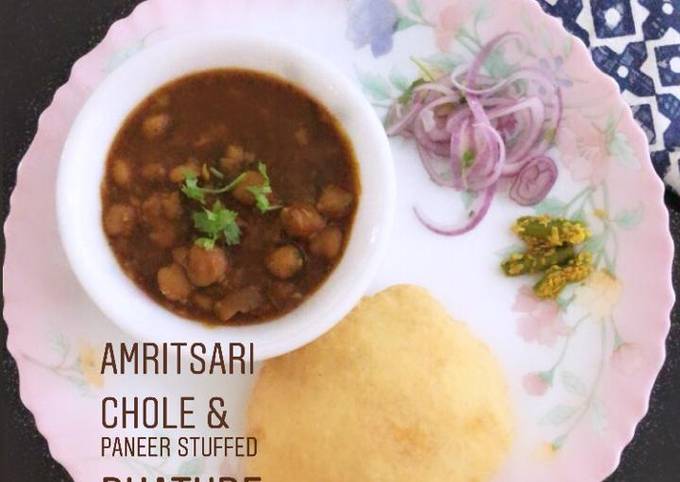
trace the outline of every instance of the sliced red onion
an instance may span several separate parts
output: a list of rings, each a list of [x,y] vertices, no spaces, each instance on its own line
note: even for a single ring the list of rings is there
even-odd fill
[[[554,112],[546,122],[548,124],[547,129],[544,125],[543,134],[535,148],[526,155],[531,156],[544,154],[551,146],[561,123],[563,114],[563,101],[561,89],[557,86],[554,96]]]
[[[478,206],[472,212],[468,220],[460,226],[443,226],[431,220],[416,207],[413,208],[415,214],[421,223],[433,232],[444,235],[453,236],[465,234],[473,229],[480,223],[487,213],[489,209],[496,190],[496,184],[488,188],[484,191]]]
[[[451,167],[453,172],[454,184],[462,189],[477,191],[482,190],[495,183],[501,175],[505,160],[505,144],[497,130],[491,124],[478,123],[472,124],[470,116],[460,119],[460,125],[454,123],[450,125],[456,127],[451,136],[450,149]]]
[[[438,156],[445,157],[449,155],[449,142],[445,141],[434,141],[425,129],[422,120],[421,122],[420,117],[414,121],[413,128],[414,135],[418,144],[431,153]]]
[[[524,40],[525,36],[518,32],[506,32],[495,37],[485,44],[477,54],[469,68],[467,78],[467,87],[475,88],[475,80],[479,73],[483,64],[492,52],[506,42],[515,39]]]
[[[442,120],[440,125],[437,126],[433,110],[437,106],[447,103],[445,98],[435,100],[424,106],[412,124],[414,134],[419,144],[436,155],[444,157],[449,155],[449,141],[450,135],[447,130],[440,130],[445,128],[446,121]],[[428,131],[428,128],[433,131]]]
[[[466,84],[468,88],[475,89],[477,85],[477,79],[483,64],[491,53],[501,45],[507,41],[516,38],[523,39],[522,35],[516,32],[508,32],[497,36],[483,46],[471,64],[466,77]],[[478,96],[474,94],[467,94],[467,100],[471,110],[477,121],[481,122],[487,120],[484,112],[479,103]]]
[[[428,83],[422,84],[414,88],[413,91],[414,93],[426,91],[433,91],[440,94],[448,96],[455,97],[459,101],[461,97],[459,92],[457,92],[450,87],[445,86],[435,82],[430,82]]]
[[[468,108],[467,107],[463,108],[460,108],[450,113],[447,119],[446,126],[446,130],[452,133],[458,132],[462,123],[471,120],[471,114]]]
[[[420,114],[420,119],[426,132],[429,133],[436,127],[435,116],[434,111],[430,108],[426,109],[423,109]]]
[[[488,78],[480,76],[477,77],[477,84],[488,85],[487,87],[477,88],[473,88],[468,85],[463,84],[454,74],[451,74],[451,81],[454,87],[455,87],[465,94],[471,94],[481,96],[486,96],[494,94],[507,87],[511,84],[520,80],[526,80],[526,76],[524,70],[518,70],[511,74],[503,80],[497,80],[492,78]],[[478,82],[481,78],[484,82]]]
[[[521,161],[535,144],[539,141],[541,134],[541,129],[545,116],[544,107],[538,98],[531,97],[517,103],[513,107],[497,108],[489,111],[488,114],[489,119],[494,119],[503,116],[509,115],[523,109],[528,109],[531,114],[531,119],[529,123],[526,127],[526,131],[520,142],[515,144],[508,154],[507,164],[504,175],[519,173],[519,168],[513,166]]]
[[[390,126],[386,130],[387,135],[390,136],[398,135],[404,131],[418,114],[422,108],[422,104],[416,103],[411,105],[407,112],[402,115],[398,118],[392,121]],[[388,118],[391,116],[388,114]]]
[[[527,43],[526,37],[516,32],[510,32],[496,37],[483,46],[469,65],[459,67],[449,74],[415,87],[408,101],[404,105],[396,104],[388,114],[388,134],[414,138],[422,164],[433,181],[440,186],[480,193],[478,206],[464,226],[442,227],[431,222],[416,209],[416,214],[423,223],[435,232],[450,235],[463,234],[476,226],[487,212],[492,198],[503,177],[509,180],[511,198],[521,205],[531,205],[543,199],[554,184],[557,176],[557,168],[553,160],[545,155],[561,122],[563,107],[561,90],[549,73],[538,67],[524,67],[517,69],[501,80],[492,77],[483,71],[485,62],[494,51],[513,39]]]
[[[538,156],[530,160],[520,171],[510,188],[509,197],[522,206],[529,206],[537,204],[545,198],[556,182],[558,172],[556,164],[550,157],[544,156]]]
[[[453,129],[449,147],[449,151],[451,166],[455,188],[459,190],[463,190],[467,189],[466,182],[466,156],[471,155],[476,156],[474,139],[472,135],[471,120],[469,115],[459,120],[460,123],[451,123]]]
[[[422,164],[432,181],[436,184],[443,187],[456,187],[453,177],[450,170],[446,170],[447,165],[446,165],[445,161],[439,160],[428,151],[418,144],[417,147]]]
[[[467,177],[467,182],[468,188],[474,191],[479,191],[487,188],[496,183],[501,176],[506,157],[505,146],[502,138],[496,129],[490,125],[484,124],[479,124],[472,127],[482,132],[486,148],[482,153],[477,155],[476,161]]]

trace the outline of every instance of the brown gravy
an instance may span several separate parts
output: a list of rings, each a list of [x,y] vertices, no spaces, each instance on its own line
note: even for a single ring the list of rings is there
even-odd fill
[[[127,118],[116,137],[109,154],[102,186],[103,226],[113,252],[125,273],[151,298],[181,316],[216,323],[243,323],[273,319],[297,307],[323,283],[341,258],[351,230],[360,190],[353,150],[339,124],[326,109],[305,92],[283,80],[259,72],[229,69],[202,72],[173,81],[150,95]]]

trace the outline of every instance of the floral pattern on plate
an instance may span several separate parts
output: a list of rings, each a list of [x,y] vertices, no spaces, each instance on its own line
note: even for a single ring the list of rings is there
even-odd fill
[[[56,93],[53,103],[41,116],[38,132],[21,165],[6,227],[5,316],[9,326],[8,346],[20,369],[22,401],[31,409],[54,457],[65,466],[77,482],[96,480],[106,471],[112,475],[233,474],[240,469],[233,459],[112,459],[99,457],[100,398],[106,394],[174,394],[177,386],[187,386],[199,400],[215,395],[226,396],[235,418],[233,434],[243,432],[243,415],[251,380],[238,378],[99,376],[93,368],[105,341],[129,341],[87,299],[69,269],[58,240],[53,203],[55,177],[61,148],[73,119],[91,91],[125,59],[163,39],[197,29],[217,28],[270,36],[303,45],[327,57],[362,86],[380,114],[418,75],[414,59],[444,72],[468,61],[483,41],[508,30],[519,30],[534,38],[532,62],[550,71],[565,91],[565,124],[554,140],[561,175],[551,195],[534,210],[588,219],[594,233],[589,246],[598,262],[598,273],[553,303],[534,299],[523,280],[508,280],[498,273],[499,255],[514,242],[508,225],[521,214],[532,214],[498,195],[487,218],[476,230],[459,239],[437,237],[420,226],[410,209],[415,200],[438,209],[442,217],[465,207],[470,198],[432,185],[415,157],[415,150],[402,138],[391,141],[399,184],[398,219],[388,257],[371,290],[400,282],[420,283],[439,298],[453,315],[469,323],[477,335],[490,345],[505,367],[518,418],[517,442],[497,480],[526,482],[550,480],[599,481],[614,469],[621,451],[645,411],[651,386],[662,362],[673,296],[669,278],[672,249],[660,182],[648,164],[646,141],[613,83],[592,64],[587,52],[532,0],[350,0],[297,0],[292,2],[235,0],[227,6],[222,0],[150,0],[141,4],[131,16],[113,25],[103,42],[75,64],[69,82]],[[499,54],[489,66],[499,77],[512,67]],[[35,210],[46,213],[40,224],[30,223]],[[655,252],[654,259],[641,259],[640,250]]]

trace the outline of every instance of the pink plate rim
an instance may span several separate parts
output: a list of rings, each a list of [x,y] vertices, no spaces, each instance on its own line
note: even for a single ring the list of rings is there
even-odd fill
[[[629,399],[620,403],[627,406],[627,416],[625,426],[618,427],[618,435],[609,448],[606,463],[590,464],[584,462],[579,470],[584,480],[601,480],[614,471],[618,464],[623,450],[633,437],[636,425],[647,412],[652,387],[665,358],[665,340],[670,328],[670,314],[675,298],[671,275],[674,246],[668,227],[668,212],[663,202],[664,185],[653,170],[650,162],[642,162],[641,187],[648,190],[650,198],[656,197],[657,201],[646,214],[659,229],[654,235],[658,249],[653,255],[662,263],[668,266],[664,279],[655,280],[650,290],[655,289],[655,302],[649,306],[650,318],[663,323],[658,325],[660,330],[651,354],[655,363],[645,375],[644,385],[629,394]],[[33,414],[39,431],[46,437],[52,455],[78,481],[84,470],[79,466],[79,459],[64,450],[55,450],[55,441],[60,436],[49,423],[53,413],[38,408],[37,399],[29,397],[25,391],[28,360],[14,335],[14,327],[22,321],[14,317],[18,312],[16,289],[12,284],[21,271],[21,266],[12,260],[13,246],[19,243],[19,228],[22,222],[11,209],[17,202],[17,193],[25,174],[22,160],[17,170],[17,183],[10,199],[10,209],[4,228],[6,243],[6,254],[3,281],[5,300],[4,314],[8,327],[7,349],[16,361],[20,380],[19,391],[22,402]],[[182,2],[171,0],[146,0],[135,7],[130,15],[115,22],[98,45],[74,63],[68,81],[57,90],[50,105],[40,115],[36,135],[24,158],[34,149],[37,137],[55,128],[66,100],[83,95],[82,78],[95,61],[98,54],[115,51],[116,46],[112,32],[131,28],[135,30],[143,27],[149,15],[143,12],[154,9],[160,12]],[[631,139],[635,153],[645,152],[645,161],[649,160],[649,149],[646,138],[634,119],[631,111],[620,96],[618,101],[625,112],[622,122],[634,127],[636,134]],[[618,92],[615,81],[598,70],[591,61],[589,52],[583,42],[577,41],[574,46],[580,56],[588,58],[590,71],[602,81],[606,80]],[[530,10],[539,11],[548,18],[552,28],[564,33],[564,28],[557,19],[543,12],[535,0],[522,0]]]

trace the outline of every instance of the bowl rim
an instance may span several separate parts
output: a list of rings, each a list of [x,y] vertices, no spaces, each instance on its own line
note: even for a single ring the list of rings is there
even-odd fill
[[[59,232],[69,263],[84,290],[107,317],[126,332],[147,341],[164,342],[181,341],[210,343],[225,342],[255,343],[255,360],[262,360],[291,351],[319,337],[342,319],[361,298],[375,274],[384,254],[393,222],[396,199],[396,181],[388,140],[378,117],[357,86],[331,63],[300,46],[262,36],[221,31],[180,34],[150,47],[127,60],[107,77],[90,96],[78,114],[68,134],[62,152],[57,178],[56,203]],[[259,71],[282,78],[306,91],[336,116],[354,150],[361,190],[358,206],[343,256],[330,275],[300,306],[278,318],[259,323],[234,326],[215,326],[179,316],[158,303],[141,290],[122,270],[107,242],[105,251],[100,243],[105,237],[101,220],[101,173],[96,180],[97,201],[90,207],[83,199],[93,202],[92,187],[83,182],[82,170],[92,173],[103,172],[112,142],[129,113],[160,87],[186,75],[220,67],[225,68],[241,68]],[[119,122],[101,116],[103,108],[111,103],[111,96],[126,87],[140,92],[128,95],[117,109],[126,111]],[[104,155],[89,167],[84,164],[84,151],[103,148]],[[111,134],[103,139],[90,139],[102,123]],[[187,67],[187,59],[193,55],[206,64],[204,68]],[[230,56],[242,60],[245,53],[250,56],[249,65],[231,64],[226,59]],[[144,89],[129,86],[141,78],[141,83],[156,84],[152,88]],[[94,212],[98,207],[97,225],[93,226]],[[174,70],[183,71],[178,75],[165,75]],[[271,69],[262,66],[271,63]]]

